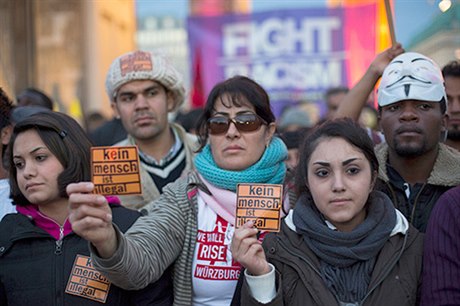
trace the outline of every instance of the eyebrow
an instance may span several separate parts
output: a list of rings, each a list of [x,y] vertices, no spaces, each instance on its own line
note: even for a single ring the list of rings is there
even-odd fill
[[[153,85],[141,90],[140,92],[145,92],[153,89],[157,89],[162,87],[161,85],[157,84],[153,84]],[[127,91],[122,91],[117,94],[120,95],[129,95],[137,93],[135,92],[137,91],[129,90]]]
[[[42,146],[40,147],[35,148],[29,152],[31,154],[36,152],[40,150],[41,149],[48,149],[45,145],[45,147]],[[19,155],[13,155],[13,158],[21,158],[21,156]]]
[[[254,114],[255,114],[255,112],[251,110],[244,110],[239,112],[238,113],[237,111],[236,116],[244,114],[249,114],[247,113]],[[229,114],[230,113],[224,112],[214,112],[213,115],[220,115],[227,116],[228,118]]]
[[[361,159],[359,158],[352,158],[348,159],[342,162],[342,165],[345,166],[355,161]],[[317,164],[323,166],[330,166],[330,163],[328,162],[318,161],[313,163],[314,165]]]

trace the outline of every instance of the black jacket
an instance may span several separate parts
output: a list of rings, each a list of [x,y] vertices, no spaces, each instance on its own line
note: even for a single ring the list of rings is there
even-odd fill
[[[0,305],[118,305],[172,305],[172,284],[171,269],[168,269],[158,281],[139,291],[127,291],[110,284],[105,304],[65,292],[77,254],[86,256],[90,255],[88,242],[74,233],[67,234],[63,239],[61,248],[57,247],[56,240],[48,233],[35,225],[28,217],[21,214],[12,214],[6,216],[0,223]],[[112,206],[113,222],[122,232],[126,231],[141,214],[136,211],[119,206]]]
[[[440,144],[439,153],[431,173],[426,183],[417,190],[415,194],[411,196],[410,201],[407,197],[404,190],[398,187],[398,183],[389,174],[389,169],[387,169],[388,151],[388,146],[385,142],[376,147],[375,151],[379,161],[379,178],[374,189],[386,193],[390,198],[397,209],[401,211],[411,224],[421,232],[425,232],[432,209],[441,195],[447,190],[460,184],[460,153],[444,144]]]

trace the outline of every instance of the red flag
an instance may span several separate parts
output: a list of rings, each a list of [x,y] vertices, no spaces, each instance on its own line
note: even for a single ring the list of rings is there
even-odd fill
[[[199,49],[197,49],[194,56],[193,63],[193,69],[192,73],[193,77],[192,98],[192,108],[201,108],[204,106],[205,102],[205,96],[203,88],[203,81],[201,71],[201,55]]]

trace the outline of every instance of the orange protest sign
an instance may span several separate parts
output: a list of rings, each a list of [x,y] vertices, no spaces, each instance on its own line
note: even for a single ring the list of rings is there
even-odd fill
[[[280,227],[280,210],[282,206],[283,186],[275,184],[238,184],[237,189],[236,227],[240,227],[245,223],[249,221],[254,221],[254,225],[260,230],[269,231],[279,231]]]
[[[142,193],[140,178],[140,170],[138,151],[136,146],[125,146],[121,147],[91,147],[91,159],[92,181],[95,186],[95,193],[106,195],[117,195],[138,194]]]
[[[90,257],[82,255],[77,255],[68,281],[65,292],[74,295],[104,303],[107,298],[111,284],[105,276],[93,268]]]

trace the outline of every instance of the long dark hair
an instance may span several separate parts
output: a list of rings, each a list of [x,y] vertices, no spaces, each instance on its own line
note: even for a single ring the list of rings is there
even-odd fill
[[[17,180],[17,170],[13,162],[13,147],[18,135],[28,130],[35,130],[47,147],[63,166],[64,170],[58,177],[58,182],[59,196],[67,198],[66,188],[68,184],[76,182],[91,180],[90,159],[90,150],[92,143],[80,125],[71,117],[62,113],[56,112],[44,112],[32,115],[18,123],[15,127],[8,146],[8,154],[10,167],[9,172],[12,200],[17,205],[26,205],[31,204],[22,193],[19,188]]]

